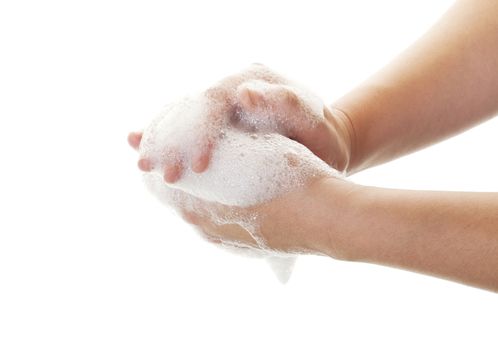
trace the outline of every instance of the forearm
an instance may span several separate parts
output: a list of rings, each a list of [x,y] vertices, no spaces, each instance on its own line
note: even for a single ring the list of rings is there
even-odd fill
[[[352,173],[396,158],[424,147],[468,128],[491,117],[498,112],[498,2],[491,0],[467,1],[460,1],[423,37],[385,68],[332,105],[343,112],[350,118],[353,137],[352,154],[347,172]]]
[[[348,259],[397,267],[433,275],[492,290],[498,291],[498,193],[472,193],[417,191],[385,189],[352,185],[347,194],[348,205],[343,207],[341,215],[334,218],[334,222],[327,223],[324,227],[331,234],[328,254],[333,256],[337,244],[343,244],[343,250],[348,250]],[[329,201],[336,203],[337,198],[330,198]],[[329,189],[337,184],[328,184]]]

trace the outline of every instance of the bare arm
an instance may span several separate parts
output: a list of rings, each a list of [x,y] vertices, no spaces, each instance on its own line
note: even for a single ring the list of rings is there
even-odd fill
[[[352,126],[352,145],[351,156],[347,171],[351,173],[391,160],[429,145],[462,131],[491,117],[498,112],[498,2],[493,0],[459,0],[429,32],[386,67],[335,103],[334,107],[345,113],[350,119]]]
[[[329,215],[322,215],[321,226],[327,233],[327,239],[316,239],[322,235],[314,236],[315,242],[323,242],[325,249],[319,249],[332,256],[337,256],[337,250],[348,260],[368,262],[402,268],[436,276],[487,289],[498,291],[498,194],[493,193],[438,192],[401,190],[367,187],[350,184],[337,184],[337,180],[327,180],[321,185],[322,199],[317,199],[323,214],[329,211]],[[337,213],[330,216],[331,207]],[[338,202],[347,204],[338,207]],[[338,201],[338,195],[342,197],[342,201]]]
[[[292,251],[317,253],[344,260],[366,262],[395,267],[419,272],[498,292],[498,193],[476,193],[417,191],[389,189],[362,186],[327,176],[269,202],[247,209],[247,215],[260,218],[260,233],[269,247],[282,251]],[[247,231],[236,225],[219,225],[197,211],[187,213],[186,219],[211,237],[245,242],[250,245],[255,243]]]
[[[223,123],[228,123],[235,108],[252,112],[260,109],[284,112],[288,121],[283,129],[277,131],[303,144],[326,162],[337,169],[351,174],[391,160],[422,148],[462,131],[495,115],[498,111],[498,2],[494,0],[459,0],[430,31],[392,62],[364,83],[334,103],[331,109],[325,107],[321,116],[311,115],[301,108],[304,104],[294,92],[286,79],[261,65],[254,65],[245,71],[226,78],[206,91],[215,102],[211,111],[213,127],[205,130],[218,130]],[[196,172],[203,172],[208,166],[217,138],[206,131],[199,136],[199,149],[194,152],[194,157],[182,163],[168,163],[165,169],[165,179],[172,183],[181,177],[182,168],[190,164]],[[261,80],[269,88],[262,91],[241,87],[248,80]],[[142,133],[132,133],[129,137],[130,144],[137,149]],[[141,160],[139,164],[142,170],[148,171],[147,160]],[[313,119],[316,123],[302,123]],[[277,118],[279,114],[267,116]]]

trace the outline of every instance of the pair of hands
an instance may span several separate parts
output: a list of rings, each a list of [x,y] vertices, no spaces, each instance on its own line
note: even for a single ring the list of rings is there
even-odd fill
[[[352,155],[351,147],[352,141],[351,125],[346,115],[337,110],[332,110],[325,106],[319,111],[298,93],[300,87],[260,64],[255,64],[238,74],[227,77],[208,89],[203,93],[210,100],[207,121],[209,125],[197,140],[197,146],[190,161],[192,170],[199,173],[207,169],[221,130],[228,124],[237,124],[239,116],[244,113],[266,115],[273,119],[271,123],[279,133],[304,145],[329,165],[340,171],[346,171]],[[294,250],[303,250],[318,251],[323,250],[315,238],[310,236],[305,222],[290,224],[303,216],[302,211],[314,197],[323,180],[320,179],[314,182],[264,204],[244,209],[262,218],[261,233],[269,247],[285,251]],[[256,245],[248,233],[238,225],[217,225],[210,221],[208,217],[198,212],[184,212],[184,218],[190,223],[197,226],[215,242],[222,239],[239,241],[252,245]],[[181,157],[170,157],[166,161],[163,172],[165,181],[171,183],[180,179],[184,170],[190,164],[185,164],[180,161]],[[129,135],[128,140],[131,146],[138,150],[142,136],[139,131]],[[151,171],[150,161],[146,159],[139,159],[138,166],[143,171]],[[170,154],[183,150],[168,150]]]

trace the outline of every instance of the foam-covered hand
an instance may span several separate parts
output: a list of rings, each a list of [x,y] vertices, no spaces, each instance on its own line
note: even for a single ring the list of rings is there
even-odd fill
[[[195,204],[190,203],[182,209],[182,215],[185,220],[199,229],[210,242],[230,246],[253,248],[257,250],[263,248],[263,252],[267,254],[273,252],[325,254],[341,259],[347,258],[350,250],[349,245],[352,239],[339,230],[335,230],[335,226],[329,223],[338,224],[342,219],[341,214],[354,185],[339,179],[325,176],[316,178],[304,185],[267,202],[244,208],[228,206],[200,200],[196,200]]]
[[[339,174],[300,143],[283,136],[306,127],[310,130],[322,130],[326,124],[323,104],[303,89],[255,79],[236,85],[235,97],[239,103],[227,103],[231,98],[218,96],[226,93],[227,88],[213,88],[202,94],[189,97],[168,104],[146,129],[143,135],[131,135],[130,143],[138,148],[146,185],[162,202],[185,214],[186,219],[197,224],[204,233],[231,246],[257,247],[256,251],[266,255],[272,262],[281,257],[281,251],[321,251],[312,245],[324,240],[309,239],[309,232],[314,232],[313,228],[299,221],[308,219],[311,215],[303,215],[304,210],[313,212],[313,202],[320,191],[310,192],[310,184],[318,182],[322,179],[338,179]],[[286,90],[295,100],[285,97],[288,110],[274,108],[274,104],[260,102],[254,103],[252,109],[246,108],[257,90],[260,99],[280,99],[279,94]],[[200,173],[197,163],[192,164],[191,159],[199,159],[199,152],[211,151],[209,155],[203,154],[204,160],[209,159],[210,166]],[[285,265],[280,258],[276,260],[278,266],[285,266],[288,273],[294,258],[285,257]],[[288,118],[291,112],[291,104],[295,110],[292,118]],[[320,220],[308,220],[312,225]],[[171,169],[178,173],[172,178]],[[247,97],[250,101],[242,101]]]
[[[253,64],[246,70],[238,74],[227,77],[205,91],[204,94],[209,102],[208,115],[199,135],[190,159],[187,160],[172,156],[165,162],[164,177],[167,182],[175,182],[181,177],[185,168],[189,167],[196,172],[204,172],[210,163],[214,149],[219,142],[221,133],[229,123],[250,132],[276,132],[302,143],[316,155],[337,170],[344,171],[349,163],[351,150],[350,124],[346,116],[339,111],[331,110],[316,96],[297,84],[275,73],[261,64]],[[129,142],[133,147],[138,148],[142,135],[141,133],[130,133]],[[139,159],[139,168],[145,171],[150,171],[149,159]],[[183,150],[176,148],[166,152],[170,155]],[[245,118],[248,113],[252,118]]]
[[[224,205],[215,202],[211,202],[195,199],[189,198],[186,205],[181,210],[183,219],[198,228],[210,242],[226,245],[233,245],[239,248],[249,248],[270,250],[282,252],[315,252],[319,250],[317,240],[312,236],[313,232],[308,230],[303,224],[305,212],[309,210],[309,205],[314,199],[310,193],[320,180],[316,179],[308,185],[303,186],[264,203],[244,208]],[[307,203],[308,207],[303,209],[303,203]]]

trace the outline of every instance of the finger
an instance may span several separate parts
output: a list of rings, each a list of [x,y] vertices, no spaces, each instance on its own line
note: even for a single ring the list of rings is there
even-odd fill
[[[177,158],[172,158],[166,162],[164,169],[164,180],[169,183],[173,183],[179,180],[183,172],[183,165],[181,160]]]
[[[222,245],[220,244],[224,243],[223,240],[220,239],[215,237],[209,236],[211,235],[204,234],[204,238],[209,242],[216,245]]]
[[[204,172],[209,165],[216,142],[222,130],[224,130],[230,119],[233,114],[234,107],[232,105],[229,101],[225,91],[221,91],[216,88],[212,88],[205,93],[209,100],[207,107],[206,119],[199,129],[198,141],[191,158],[191,166],[193,171],[199,173]]]
[[[150,160],[145,158],[141,158],[143,159],[139,159],[138,164],[139,169],[145,172],[150,172],[152,169],[152,164]]]
[[[131,132],[128,136],[128,142],[133,149],[138,150],[143,134],[142,132]]]
[[[264,96],[264,100],[265,104],[271,107],[275,111],[280,111],[279,115],[282,116],[288,115],[297,116],[301,113],[301,101],[299,97],[296,93],[285,86],[281,85],[270,85],[266,90]]]
[[[239,104],[243,110],[245,110],[249,112],[253,112],[262,107],[263,100],[263,96],[261,92],[249,86],[241,86],[238,91],[238,98]]]
[[[200,173],[206,170],[208,166],[212,156],[214,146],[214,142],[209,138],[205,138],[199,145],[193,155],[192,160],[192,170],[195,172]]]
[[[236,224],[231,224],[217,225],[204,218],[200,220],[199,225],[205,233],[214,238],[219,239],[223,241],[244,243],[258,248],[258,244],[246,230],[240,226]]]
[[[201,220],[200,216],[198,215],[194,212],[185,210],[186,209],[182,209],[181,211],[181,215],[184,220],[189,224],[198,226],[200,224]]]
[[[213,237],[202,229],[202,228],[198,226],[194,226],[194,230],[206,241],[215,245],[221,246],[225,242],[219,238],[215,237]]]
[[[306,114],[302,107],[302,103],[300,98],[294,91],[283,85],[271,84],[259,81],[251,81],[241,85],[238,89],[237,93],[238,103],[242,110],[251,114],[251,119],[247,122],[259,124],[265,128],[270,130],[263,131],[277,131],[287,135],[294,130],[299,129],[303,122],[306,118]]]
[[[222,218],[229,208],[222,205],[209,204],[209,207],[190,209],[182,209],[181,212],[183,218],[188,222],[192,224],[203,233],[211,238],[221,242],[230,243],[230,242],[241,243],[255,247],[259,247],[257,242],[248,231],[238,224],[234,223],[220,224],[213,222],[214,217]]]

